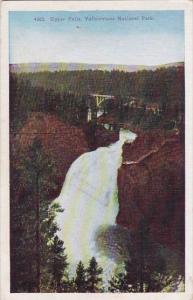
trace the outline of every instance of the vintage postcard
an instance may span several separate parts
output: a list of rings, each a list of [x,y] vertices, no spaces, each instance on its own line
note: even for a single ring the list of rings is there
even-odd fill
[[[135,1],[25,2],[13,2],[2,3],[1,118],[1,269],[1,299],[61,298],[66,299],[78,298],[139,299],[193,299],[192,256],[192,132],[192,1]]]

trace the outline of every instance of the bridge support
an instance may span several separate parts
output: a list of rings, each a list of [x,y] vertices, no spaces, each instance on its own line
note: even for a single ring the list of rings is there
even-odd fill
[[[88,114],[87,120],[90,121],[97,122],[97,111],[101,104],[105,101],[109,99],[115,99],[115,97],[110,95],[91,94],[90,97],[89,105]],[[95,101],[92,101],[93,100]]]

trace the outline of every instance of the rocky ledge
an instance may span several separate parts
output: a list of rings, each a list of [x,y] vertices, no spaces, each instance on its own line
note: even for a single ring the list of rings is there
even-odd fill
[[[184,143],[177,131],[169,134],[159,131],[152,131],[141,134],[132,144],[125,144],[123,147],[123,162],[118,174],[118,192],[120,209],[117,218],[117,223],[125,227],[134,232],[137,230],[142,219],[148,224],[151,237],[157,242],[169,248],[183,253],[184,249],[184,206],[185,202],[184,181]]]

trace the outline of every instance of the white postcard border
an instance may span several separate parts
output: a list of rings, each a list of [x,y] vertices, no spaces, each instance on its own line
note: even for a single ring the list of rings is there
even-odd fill
[[[2,300],[15,299],[46,299],[84,299],[125,299],[146,299],[151,300],[162,299],[167,300],[171,299],[188,300],[193,299],[193,235],[192,231],[193,225],[193,142],[193,95],[192,91],[193,83],[193,78],[192,73],[193,67],[192,56],[193,48],[192,39],[193,35],[192,24],[192,9],[193,5],[192,1],[185,0],[167,1],[161,1],[11,1],[2,3],[1,18],[1,103],[0,110],[1,122],[0,127],[1,139],[0,143],[1,165],[1,188],[0,193],[1,197],[0,208],[0,231],[1,235],[0,246],[1,261],[0,268],[0,297]],[[72,10],[76,11],[83,10],[184,10],[185,14],[185,100],[185,111],[186,119],[185,126],[186,132],[185,136],[186,140],[185,144],[186,150],[186,204],[185,208],[186,222],[186,247],[185,251],[186,255],[185,272],[186,276],[185,293],[175,293],[121,294],[104,293],[100,294],[64,294],[10,293],[10,258],[9,251],[10,247],[9,242],[9,155],[9,47],[8,14],[9,11],[29,11],[31,10],[37,11]]]

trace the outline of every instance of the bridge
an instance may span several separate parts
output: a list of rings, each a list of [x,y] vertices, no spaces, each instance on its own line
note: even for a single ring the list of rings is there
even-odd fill
[[[99,107],[101,103],[105,101],[105,100],[112,99],[114,100],[115,98],[115,96],[109,95],[95,94],[90,94],[90,96],[95,98],[97,108],[98,107]]]
[[[89,108],[88,110],[87,121],[91,121],[92,120],[93,122],[97,122],[98,112],[98,108],[99,110],[100,106],[104,101],[109,100],[115,100],[115,96],[111,95],[97,94],[89,94],[89,97],[90,101],[88,103]]]

